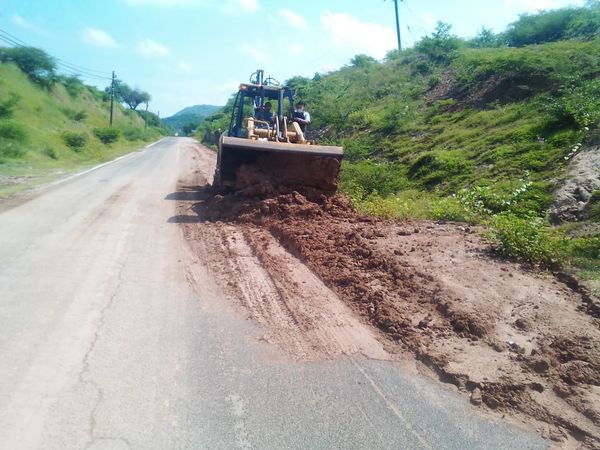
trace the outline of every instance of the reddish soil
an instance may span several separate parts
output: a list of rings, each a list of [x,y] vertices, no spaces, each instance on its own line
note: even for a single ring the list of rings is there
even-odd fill
[[[358,351],[377,358],[384,353],[411,354],[429,371],[470,395],[473,405],[520,417],[562,447],[600,448],[600,320],[587,313],[580,296],[550,274],[529,271],[516,264],[496,259],[474,229],[458,224],[383,221],[357,215],[343,196],[326,196],[313,192],[280,194],[246,190],[244,195],[213,195],[209,185],[199,187],[181,186],[182,198],[194,200],[180,206],[186,237],[201,243],[198,251],[213,258],[216,272],[228,279],[227,285],[239,295],[252,291],[243,278],[264,277],[262,297],[245,305],[265,326],[284,330],[273,334],[275,343],[285,346],[286,327],[294,328],[301,334],[315,333],[317,338],[296,342],[298,349],[325,347],[328,336],[339,340],[342,351],[323,351],[324,356]],[[374,335],[363,332],[345,308],[349,308],[358,319],[373,326]],[[323,300],[314,300],[319,281],[329,288]],[[300,308],[293,300],[304,295],[313,306]],[[340,319],[329,327],[318,324],[332,314]],[[230,266],[243,253],[245,265]],[[351,327],[352,333],[342,336],[338,329]],[[254,258],[256,267],[248,269],[248,257]],[[219,259],[217,253],[229,252]],[[268,300],[269,295],[280,300]]]

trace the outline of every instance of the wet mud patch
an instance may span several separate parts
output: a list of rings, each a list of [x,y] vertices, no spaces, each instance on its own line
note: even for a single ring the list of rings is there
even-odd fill
[[[245,230],[255,254],[276,280],[283,276],[269,260],[268,248],[252,237],[267,233],[315,275],[364,322],[372,325],[390,352],[411,353],[429,371],[468,394],[473,405],[503,413],[513,413],[539,428],[542,433],[562,446],[580,446],[596,448],[600,445],[600,322],[581,310],[581,297],[550,274],[530,272],[515,264],[491,258],[486,244],[472,228],[458,224],[384,221],[358,215],[344,196],[324,195],[316,191],[253,193],[247,191],[237,195],[213,195],[209,185],[197,188],[199,200],[190,205],[184,223],[196,222],[218,228],[232,226]],[[303,287],[299,284],[296,295],[301,295]]]

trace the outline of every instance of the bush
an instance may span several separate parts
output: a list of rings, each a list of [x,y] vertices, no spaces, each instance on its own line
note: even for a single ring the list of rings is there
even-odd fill
[[[581,38],[588,39],[597,35],[600,27],[600,6],[594,5],[589,8],[564,8],[550,11],[546,11],[533,15],[522,15],[516,23],[511,24],[506,33],[506,38],[509,45],[518,47],[528,45],[555,41],[564,39]]]
[[[565,86],[560,90],[561,96],[556,96],[548,99],[548,104],[547,108],[558,124],[562,126],[573,126],[580,130],[586,127],[594,126],[600,122],[600,80],[596,79],[585,83],[581,86],[577,86],[572,84]]]
[[[0,138],[0,162],[5,158],[19,158],[25,155],[26,151],[24,147],[18,143]]]
[[[135,127],[128,127],[122,130],[122,132],[124,137],[129,141],[133,141],[144,140],[145,138],[145,134],[143,129]]]
[[[390,164],[386,163],[378,164],[371,161],[362,161],[357,163],[345,164],[342,176],[342,189],[351,195],[360,195],[366,197],[374,193],[379,195],[386,196],[396,193],[406,187],[406,179],[399,164]]]
[[[156,114],[149,111],[137,111],[137,112],[141,118],[145,121],[147,126],[152,127],[159,127],[161,126],[161,122],[160,118]],[[194,129],[195,127],[197,125],[194,125]]]
[[[415,49],[419,52],[428,56],[430,60],[437,64],[445,64],[452,60],[456,54],[456,50],[462,45],[462,41],[458,38],[450,33],[452,26],[446,23],[438,22],[437,26],[432,36],[427,36],[415,45]]]
[[[66,107],[61,109],[62,113],[70,119],[74,121],[80,122],[87,118],[88,116],[87,111],[83,110],[76,111]]]
[[[448,221],[474,223],[477,222],[477,215],[471,211],[457,200],[456,198],[450,197],[440,199],[432,203],[428,214],[428,218],[438,221]]]
[[[102,128],[95,128],[93,131],[96,136],[101,142],[105,144],[109,144],[115,142],[119,139],[119,131],[115,128],[107,127]]]
[[[14,93],[10,93],[8,99],[0,101],[0,118],[8,118],[12,116],[14,108],[17,104],[19,100],[19,96]]]
[[[87,142],[87,136],[82,133],[70,132],[63,133],[63,140],[67,146],[76,151],[80,151],[84,147]]]
[[[13,140],[19,142],[24,142],[26,138],[26,133],[22,126],[16,123],[12,122],[0,122],[0,137],[9,140]]]
[[[519,217],[511,213],[502,213],[493,217],[490,221],[490,230],[489,234],[494,249],[503,256],[516,259],[536,265],[549,266],[554,266],[564,262],[568,240],[565,235],[551,227],[545,219],[538,217]]]
[[[364,199],[360,199],[360,196],[353,199],[353,203],[359,212],[363,214],[389,219],[392,218],[404,218],[398,203],[395,198],[383,198],[376,194],[373,194]],[[404,217],[414,217],[415,215],[412,211]]]
[[[52,159],[57,160],[59,157],[59,153],[54,148],[49,146],[45,146],[42,151],[43,154],[51,158]]]
[[[581,236],[569,239],[568,246],[568,253],[571,258],[583,258],[598,261],[600,260],[600,237],[596,236]]]
[[[466,160],[463,152],[443,151],[436,151],[422,154],[415,159],[409,167],[408,174],[411,179],[416,180],[424,187],[429,189],[457,175],[468,175],[472,170],[472,163]]]
[[[78,98],[81,94],[85,88],[84,83],[76,76],[71,76],[69,77],[61,77],[61,81],[65,88],[68,94],[73,98]]]

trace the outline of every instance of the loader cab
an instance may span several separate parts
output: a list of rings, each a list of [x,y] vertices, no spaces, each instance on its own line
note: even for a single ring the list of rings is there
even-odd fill
[[[293,109],[293,93],[290,88],[270,85],[249,83],[240,85],[235,101],[229,128],[227,135],[231,137],[246,138],[248,133],[245,128],[245,118],[256,116],[256,111],[260,110],[269,101],[273,106],[273,114],[279,118],[279,123],[283,122],[284,116],[292,117]]]

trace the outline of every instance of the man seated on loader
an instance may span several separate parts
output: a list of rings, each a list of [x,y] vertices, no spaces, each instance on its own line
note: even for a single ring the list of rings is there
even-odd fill
[[[274,123],[274,115],[272,111],[272,106],[271,102],[266,102],[262,107],[257,109],[255,113],[255,119],[266,122],[268,122],[271,127]],[[257,124],[257,128],[265,128],[265,124]]]

